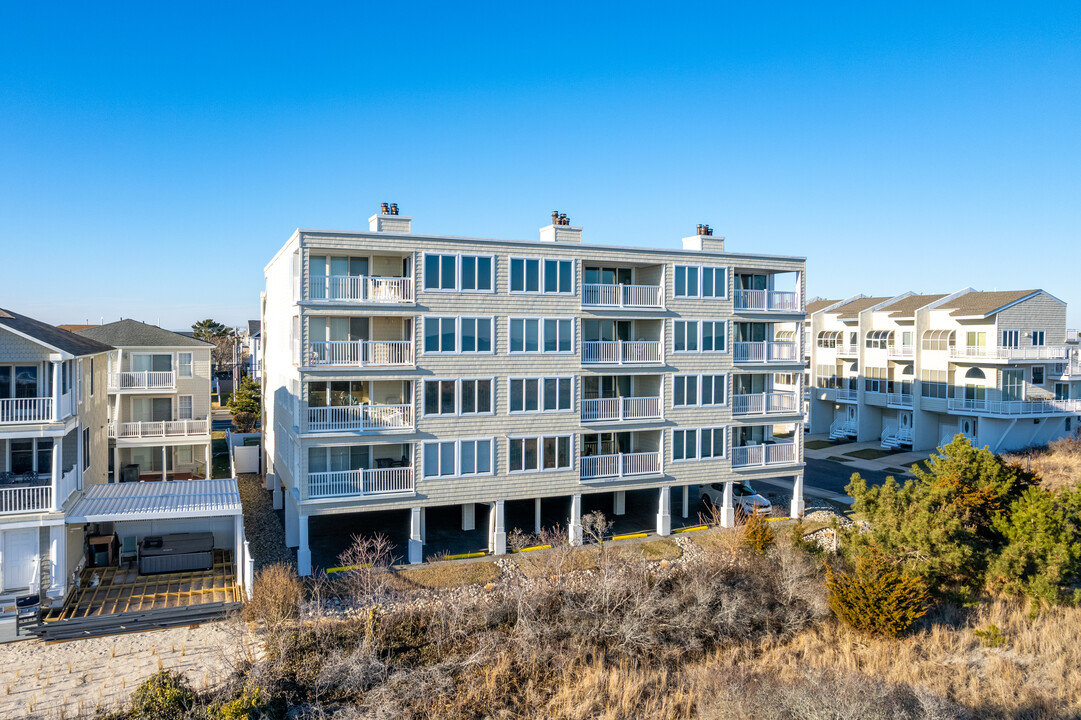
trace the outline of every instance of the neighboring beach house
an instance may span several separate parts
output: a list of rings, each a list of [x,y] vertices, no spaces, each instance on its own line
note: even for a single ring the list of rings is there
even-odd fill
[[[64,598],[71,575],[80,565],[83,557],[83,528],[65,526],[65,510],[75,503],[86,487],[107,481],[107,357],[113,348],[92,338],[78,335],[11,311],[0,309],[0,607],[7,607],[16,596],[39,593],[45,601]]]
[[[211,344],[138,321],[126,319],[80,331],[78,335],[113,346],[108,358],[109,475],[121,481],[208,478],[211,465],[210,379]]]
[[[364,512],[392,512],[409,531],[408,560],[417,563],[423,556],[427,509],[460,506],[461,530],[471,531],[487,518],[489,551],[505,553],[507,508],[528,513],[539,530],[543,503],[557,509],[572,541],[581,540],[582,495],[609,494],[614,514],[623,515],[629,490],[653,494],[658,533],[670,533],[671,490],[682,490],[687,513],[687,486],[714,482],[726,486],[722,522],[732,523],[732,483],[759,477],[781,477],[793,481],[792,514],[802,515],[802,353],[799,333],[780,333],[781,323],[802,324],[805,262],[802,258],[730,253],[705,225],[674,249],[582,244],[582,231],[557,214],[536,240],[498,240],[416,234],[394,205],[369,218],[369,230],[354,232],[297,230],[267,266],[261,330],[264,336],[264,429],[268,486],[285,509],[287,544],[297,548],[300,573],[310,572],[309,519],[355,513],[358,533],[365,529]],[[789,385],[774,385],[779,373]]]
[[[908,293],[894,297],[857,297],[816,308],[811,314],[811,431],[860,441],[879,440],[884,448],[903,448],[924,451],[949,442],[958,433],[997,452],[1041,445],[1076,432],[1081,418],[1081,363],[1076,342],[1066,329],[1066,303],[1041,290],[979,292],[968,288],[948,295],[919,295]]]

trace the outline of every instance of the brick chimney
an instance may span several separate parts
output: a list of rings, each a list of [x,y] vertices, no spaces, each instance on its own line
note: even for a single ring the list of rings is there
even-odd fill
[[[411,233],[411,217],[399,215],[398,204],[383,202],[380,207],[380,212],[369,217],[369,230],[376,232],[399,233]]]
[[[570,225],[569,219],[565,213],[560,213],[557,211],[552,211],[552,223],[540,229],[540,241],[546,242],[582,243],[582,228]]]

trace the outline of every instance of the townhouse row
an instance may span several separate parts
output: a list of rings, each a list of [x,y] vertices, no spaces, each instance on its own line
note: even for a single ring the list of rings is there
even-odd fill
[[[358,531],[366,512],[408,510],[410,562],[421,559],[426,508],[461,505],[462,529],[472,529],[477,504],[489,506],[489,550],[505,551],[504,502],[566,497],[569,536],[580,537],[581,496],[609,492],[618,515],[626,490],[657,490],[657,531],[668,533],[671,490],[711,482],[730,483],[753,477],[791,477],[795,486],[794,515],[802,512],[801,348],[799,334],[781,327],[803,321],[804,259],[732,253],[703,226],[677,250],[584,245],[581,230],[557,215],[534,242],[415,234],[410,219],[388,209],[370,218],[367,232],[297,231],[267,265],[261,317],[267,482],[286,518],[287,544],[297,548],[301,572],[310,571],[309,517],[357,513]]]

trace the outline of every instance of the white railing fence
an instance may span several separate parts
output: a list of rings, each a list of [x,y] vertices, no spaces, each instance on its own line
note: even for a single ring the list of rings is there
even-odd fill
[[[32,485],[21,487],[0,487],[0,514],[7,514],[29,512],[48,511],[51,507],[52,489],[51,485]]]
[[[177,437],[207,435],[210,431],[209,421],[205,419],[192,419],[190,420],[128,422],[117,424],[110,424],[109,428],[110,436],[121,439],[157,437]]]
[[[798,310],[797,294],[793,292],[786,292],[762,290],[735,290],[734,301],[735,310],[772,311],[790,312]]]
[[[1061,346],[999,347],[1001,346],[951,346],[949,352],[949,356],[955,358],[975,358],[1029,360],[1047,360],[1066,359],[1069,355],[1069,348]]]
[[[990,414],[1011,416],[1020,415],[1059,414],[1064,413],[1081,412],[1081,399],[1065,400],[1047,399],[1037,400],[1008,401],[980,399],[950,398],[948,402],[948,409],[953,410],[983,412]]]
[[[909,393],[889,393],[887,399],[888,405],[894,405],[906,407],[911,407],[913,403],[913,396]]]
[[[581,418],[583,422],[632,420],[638,419],[661,418],[661,405],[659,397],[623,397],[621,398],[588,398],[582,400],[581,409]]]
[[[794,361],[797,355],[795,342],[760,341],[740,341],[734,343],[734,361],[739,363],[754,362],[785,362]]]
[[[175,374],[171,371],[130,371],[116,373],[110,376],[109,385],[110,389],[172,389],[175,385]]]
[[[310,498],[320,498],[340,496],[355,496],[406,493],[412,492],[414,488],[413,467],[368,469],[314,473],[308,474],[308,493]]]
[[[406,404],[384,405],[371,405],[342,406],[334,407],[308,407],[308,430],[315,431],[355,430],[368,431],[391,429],[408,429],[413,427],[413,406]]]
[[[0,400],[0,423],[31,423],[50,422],[53,418],[53,403],[51,398],[5,398]]]
[[[733,395],[732,413],[735,415],[796,412],[798,404],[796,393],[756,393],[758,394]]]
[[[341,276],[337,275],[327,276],[310,276],[309,283],[309,300],[339,300],[381,303],[412,303],[414,299],[413,294],[413,279],[409,277]]]
[[[658,363],[662,361],[661,341],[600,341],[588,340],[582,342],[582,364],[629,364]]]
[[[663,295],[661,286],[587,283],[583,285],[582,306],[589,306],[643,308],[663,308]]]
[[[739,467],[760,466],[794,464],[797,460],[797,451],[795,443],[777,443],[748,446],[738,446],[732,448],[732,467]]]
[[[315,341],[310,343],[308,364],[313,365],[385,366],[398,365],[408,365],[413,363],[413,341],[358,341]]]
[[[661,469],[661,460],[659,451],[648,452],[628,453],[588,456],[581,456],[580,461],[580,478],[587,479],[610,478],[659,473]]]

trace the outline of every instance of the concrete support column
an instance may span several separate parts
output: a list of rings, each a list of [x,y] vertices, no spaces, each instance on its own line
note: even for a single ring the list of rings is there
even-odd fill
[[[621,516],[625,514],[626,510],[625,508],[626,502],[626,491],[620,490],[614,492],[613,499],[613,514],[617,516]]]
[[[113,482],[118,483],[121,481],[121,476],[120,449],[114,446],[113,451],[113,463],[114,469],[113,478]]]
[[[213,444],[208,442],[205,446],[205,479],[212,479],[212,462],[211,445]]]
[[[475,521],[475,503],[466,503],[461,506],[461,527],[462,531],[470,531],[475,530],[476,526]]]
[[[490,536],[489,549],[495,555],[502,555],[506,554],[506,536],[504,514],[504,500],[498,500],[491,504],[490,513]]]
[[[292,492],[286,492],[286,498],[284,515],[285,523],[286,547],[297,547],[299,543],[298,522],[299,511],[296,500]]]
[[[66,551],[66,539],[67,529],[65,524],[50,526],[50,586],[46,592],[46,597],[63,598],[66,593],[67,574]]]
[[[728,528],[735,526],[735,515],[733,499],[733,483],[729,481],[724,484],[723,498],[721,512],[721,526]]]
[[[571,508],[568,529],[568,540],[571,545],[578,546],[582,544],[583,536],[583,531],[581,523],[581,512],[582,494],[573,494],[571,500]]]
[[[420,537],[422,543],[426,543],[426,508],[422,507],[421,510]]]
[[[167,446],[163,445],[161,454],[162,460],[162,481],[167,481]]]
[[[52,422],[59,422],[61,417],[60,412],[60,405],[62,373],[61,372],[62,360],[51,360],[52,384],[51,392],[52,406]]]
[[[278,510],[283,508],[283,492],[280,480],[276,473],[268,476],[268,485],[273,479],[272,492],[273,509]]]
[[[794,479],[793,491],[790,508],[790,517],[795,518],[800,518],[804,515],[805,509],[805,504],[803,495],[804,477],[803,473],[798,473]]]
[[[687,519],[689,515],[689,486],[685,485],[682,489],[682,518]]]
[[[542,517],[541,512],[542,502],[541,498],[535,498],[534,521],[534,532],[539,535],[542,530]]]
[[[423,515],[421,507],[413,507],[410,511],[410,535],[408,543],[408,560],[410,564],[415,564],[423,562]]]
[[[61,497],[63,456],[63,437],[53,439],[53,445],[50,470],[52,477],[52,486],[51,511],[57,512],[61,509],[64,498]]]
[[[311,553],[309,548],[308,515],[298,515],[298,520],[299,542],[297,553],[297,558],[298,574],[301,576],[307,576],[311,575]]]
[[[671,490],[669,486],[665,486],[660,488],[657,518],[657,533],[661,536],[667,536],[671,534],[671,514],[670,510],[671,498]]]

